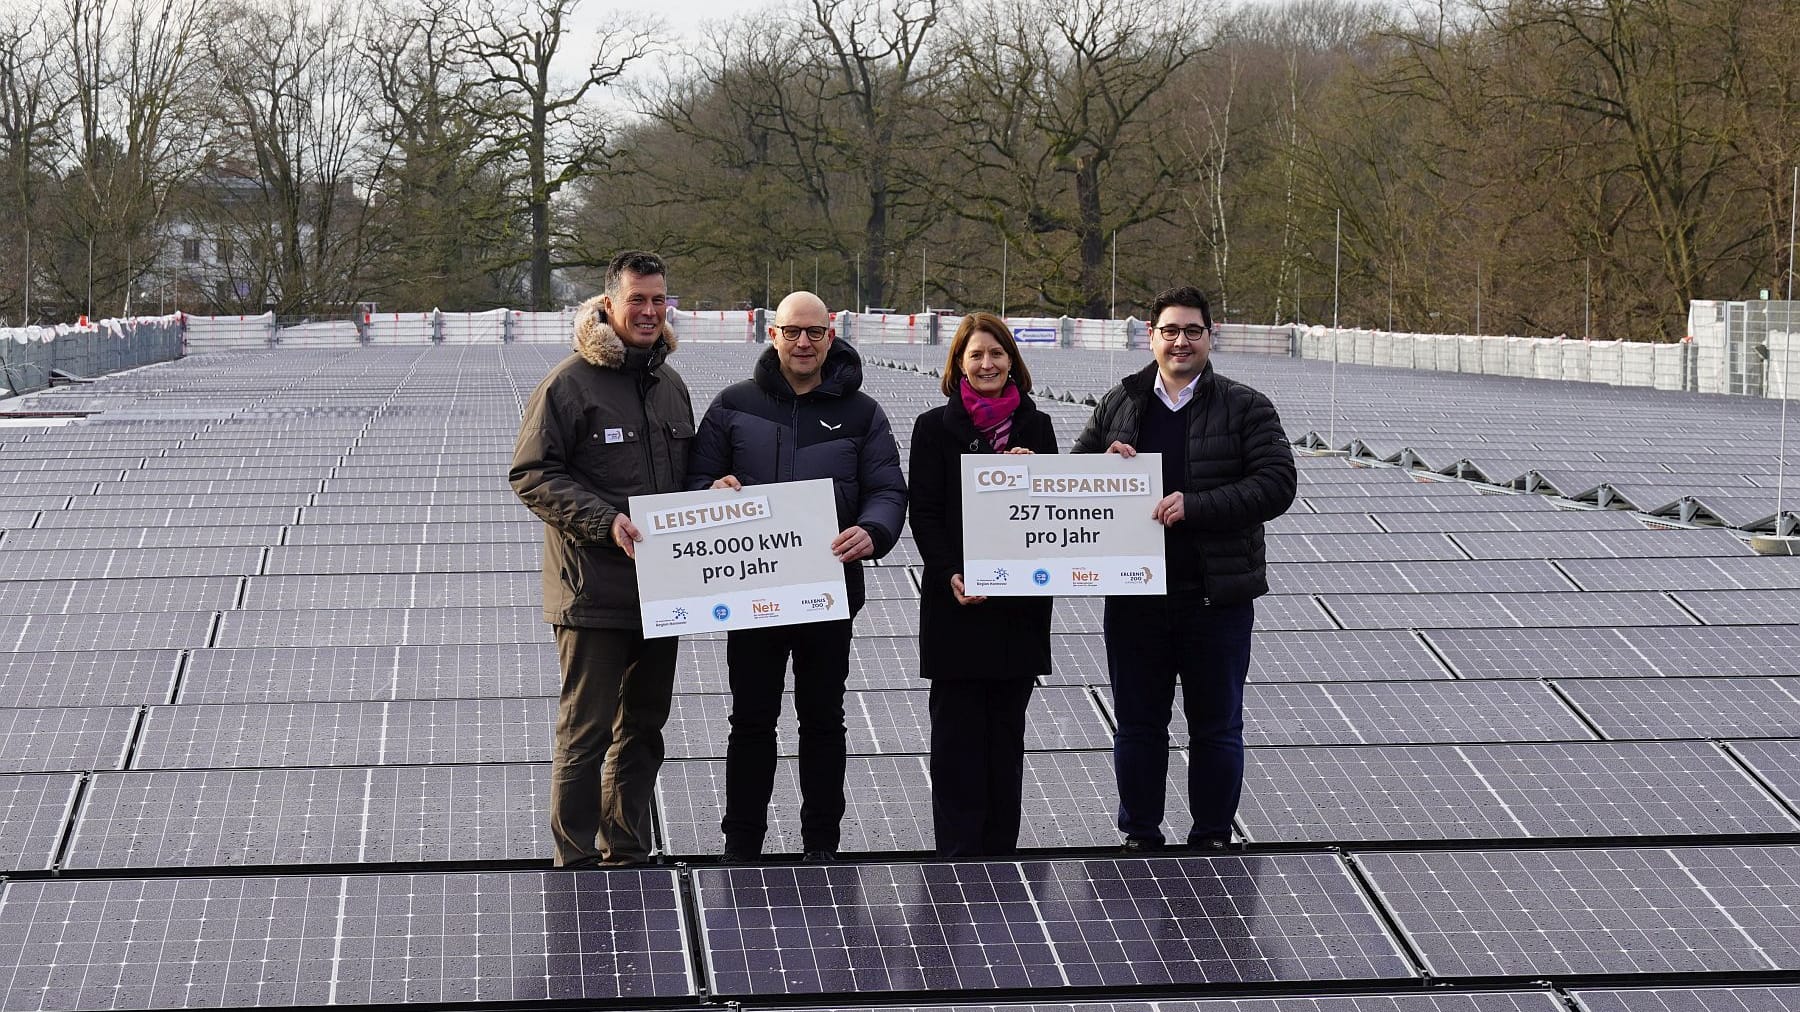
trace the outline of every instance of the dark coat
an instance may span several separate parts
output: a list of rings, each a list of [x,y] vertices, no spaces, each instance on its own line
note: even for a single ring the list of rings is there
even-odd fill
[[[679,491],[685,487],[689,446],[695,433],[689,391],[681,378],[665,361],[677,341],[667,329],[652,349],[627,348],[610,326],[596,300],[588,302],[576,313],[575,352],[553,368],[530,396],[518,435],[508,480],[521,501],[545,523],[543,582],[545,620],[555,625],[604,628],[641,628],[641,618],[634,564],[613,541],[610,527],[631,496]]]
[[[907,488],[890,422],[877,401],[860,391],[862,372],[860,356],[847,341],[834,339],[823,364],[820,385],[798,397],[781,373],[777,351],[771,346],[757,359],[752,378],[726,387],[707,408],[694,443],[687,479],[689,489],[703,489],[724,475],[734,475],[744,486],[825,478],[833,481],[839,530],[861,525],[874,541],[873,559],[882,557],[895,546],[904,524]],[[845,566],[846,587],[852,612],[859,610],[864,600],[864,581],[860,561]]]
[[[1204,582],[1204,604],[1218,606],[1241,604],[1267,593],[1263,524],[1285,513],[1295,499],[1297,475],[1292,449],[1273,404],[1260,391],[1217,374],[1209,361],[1198,379],[1188,427],[1184,519],[1174,527],[1191,535],[1186,543],[1197,553]],[[1136,446],[1143,416],[1150,405],[1157,368],[1155,363],[1124,379],[1100,400],[1072,452],[1104,452],[1115,440]]]
[[[984,679],[1029,678],[1050,674],[1050,629],[1053,598],[990,598],[980,604],[959,605],[949,585],[950,575],[962,573],[964,564],[960,457],[965,454],[995,452],[973,425],[959,397],[952,396],[945,405],[925,411],[916,421],[910,446],[911,522],[914,538],[924,561],[920,607],[920,674],[926,678]],[[1014,416],[1009,443],[1045,455],[1059,452],[1051,418],[1039,411],[1027,395]]]

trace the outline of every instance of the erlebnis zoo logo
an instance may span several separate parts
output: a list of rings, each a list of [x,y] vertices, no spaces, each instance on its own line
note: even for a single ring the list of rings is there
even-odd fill
[[[712,613],[716,621],[723,622],[728,620],[731,614],[731,610],[727,605],[720,603],[713,608]]]
[[[1140,567],[1135,569],[1121,571],[1118,575],[1126,585],[1142,586],[1150,584],[1153,579],[1153,571],[1148,567]]]
[[[802,599],[799,603],[805,610],[813,612],[831,610],[835,602],[834,596],[828,592],[817,596]]]
[[[1044,586],[1048,584],[1050,580],[1050,574],[1048,570],[1040,567],[1033,572],[1032,576],[1033,582],[1040,586]]]

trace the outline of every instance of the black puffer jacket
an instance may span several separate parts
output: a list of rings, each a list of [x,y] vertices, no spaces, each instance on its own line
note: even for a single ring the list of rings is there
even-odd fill
[[[1198,554],[1205,587],[1205,604],[1222,606],[1243,603],[1267,593],[1263,524],[1285,513],[1295,499],[1297,475],[1292,449],[1273,404],[1260,391],[1217,374],[1209,361],[1198,380],[1188,428],[1184,519],[1175,527],[1192,535],[1187,541]],[[1123,380],[1103,397],[1073,447],[1073,452],[1104,452],[1114,441],[1137,445],[1143,416],[1152,397],[1157,368],[1155,362]]]
[[[732,474],[744,485],[827,478],[833,480],[839,530],[858,524],[868,531],[874,543],[874,559],[884,556],[898,540],[905,516],[906,484],[890,422],[878,403],[861,391],[862,368],[859,354],[845,340],[836,339],[826,355],[819,387],[797,397],[781,372],[777,351],[771,346],[758,358],[752,378],[729,386],[716,397],[703,416],[689,462],[688,488],[705,489],[718,478]],[[865,595],[860,563],[846,564],[846,587],[853,612],[860,609]]]
[[[911,511],[913,535],[924,563],[920,607],[920,675],[925,678],[966,679],[1029,678],[1051,674],[1050,633],[1053,599],[1045,597],[991,597],[979,604],[958,604],[949,583],[951,575],[962,573],[965,556],[962,529],[962,454],[995,452],[973,424],[959,396],[952,396],[945,405],[927,410],[917,418],[910,445]],[[1052,421],[1025,395],[1013,417],[1009,443],[1043,455],[1058,452]]]
[[[634,563],[612,541],[611,524],[633,495],[682,491],[689,448],[694,432],[689,391],[679,375],[664,360],[677,341],[667,328],[653,349],[627,348],[612,329],[595,299],[577,311],[574,353],[550,371],[526,406],[508,479],[520,500],[545,523],[543,586],[545,620],[555,625],[639,629],[641,620]]]

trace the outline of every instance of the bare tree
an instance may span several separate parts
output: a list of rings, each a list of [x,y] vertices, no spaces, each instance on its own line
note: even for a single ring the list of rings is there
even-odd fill
[[[552,233],[552,203],[563,189],[595,173],[613,156],[605,141],[613,125],[592,99],[598,91],[616,82],[627,70],[656,51],[656,37],[662,26],[652,18],[632,24],[613,23],[600,32],[585,70],[564,83],[552,72],[558,56],[572,41],[566,21],[581,0],[477,0],[461,17],[460,48],[482,68],[476,79],[497,98],[493,141],[525,164],[525,203],[530,221],[530,285],[532,306],[542,309],[556,305],[551,279],[555,268],[589,263],[589,258],[561,256]]]
[[[18,297],[0,296],[9,316],[15,307],[23,323],[33,320],[32,283],[37,267],[33,259],[33,224],[41,214],[38,196],[48,189],[58,135],[66,127],[65,116],[73,96],[64,86],[56,46],[49,32],[49,21],[41,11],[28,14],[14,9],[0,23],[0,140],[8,190],[5,197],[6,220],[17,224],[17,236],[6,243],[8,261],[16,254],[17,262],[8,264],[7,276],[18,278]]]

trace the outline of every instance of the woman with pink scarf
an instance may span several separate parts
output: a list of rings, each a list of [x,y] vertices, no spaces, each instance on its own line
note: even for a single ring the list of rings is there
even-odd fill
[[[936,853],[944,858],[1002,855],[1016,850],[1020,826],[1026,712],[1036,678],[1050,674],[1051,598],[990,598],[964,593],[960,455],[968,453],[1057,453],[1053,422],[1031,402],[1031,380],[1009,327],[995,314],[979,312],[964,317],[950,344],[941,383],[948,402],[919,415],[912,435],[909,467],[911,527],[924,562],[920,612],[920,674],[930,680],[931,766]]]

